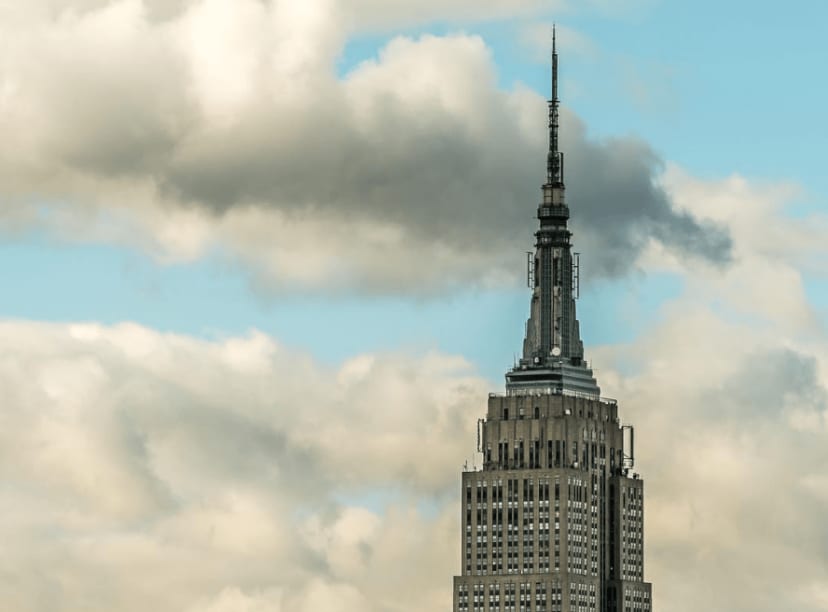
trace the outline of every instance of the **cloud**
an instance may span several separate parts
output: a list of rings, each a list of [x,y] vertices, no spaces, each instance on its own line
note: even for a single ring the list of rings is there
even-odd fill
[[[568,152],[566,157],[567,181],[575,195],[570,200],[578,249],[583,249],[589,256],[590,273],[596,276],[618,276],[637,268],[639,256],[649,242],[654,241],[678,255],[720,265],[730,263],[732,242],[727,228],[709,219],[700,218],[689,212],[693,208],[677,209],[659,180],[663,162],[647,144],[634,138],[612,139],[597,144],[586,137],[583,124],[575,118],[570,118],[570,130],[575,134],[563,140]]]
[[[566,0],[491,0],[483,4],[469,0],[451,0],[444,2],[437,0],[425,0],[416,4],[401,0],[356,0],[344,3],[355,27],[359,29],[384,29],[437,22],[462,23],[486,21],[498,19],[513,19],[570,10],[572,4]]]
[[[48,324],[8,321],[0,323],[5,342],[0,362],[3,431],[0,505],[4,510],[3,539],[9,553],[0,564],[0,598],[15,610],[274,610],[419,610],[422,602],[443,600],[448,586],[436,577],[452,571],[451,555],[457,512],[453,497],[457,470],[471,453],[476,414],[486,389],[462,360],[433,353],[416,358],[388,354],[356,357],[336,369],[326,368],[260,334],[208,342],[154,331],[134,325]],[[364,491],[396,488],[400,495],[381,505],[359,506]],[[412,500],[431,500],[438,512],[426,515],[409,508]],[[403,561],[433,568],[405,577],[397,571]]]
[[[625,379],[620,390],[623,418],[636,426],[638,465],[643,466],[647,501],[645,537],[647,545],[647,574],[657,587],[656,603],[680,612],[706,608],[716,610],[769,610],[790,607],[808,585],[825,579],[816,568],[824,565],[826,532],[823,517],[827,502],[821,495],[822,485],[813,480],[828,467],[827,445],[828,385],[818,372],[817,355],[780,348],[767,336],[758,341],[739,325],[725,324],[712,313],[690,309],[675,314],[647,335],[660,341],[661,349],[645,344],[631,348],[635,359],[648,360],[639,375]],[[822,610],[817,601],[802,604],[802,610]],[[701,348],[691,346],[702,337]]]
[[[734,264],[722,269],[666,255],[661,248],[650,248],[641,261],[646,271],[668,271],[683,278],[684,293],[666,305],[634,343],[591,350],[602,371],[602,386],[621,398],[622,418],[636,426],[637,456],[647,487],[646,530],[648,575],[656,586],[656,605],[682,612],[701,608],[719,610],[825,609],[821,595],[825,577],[816,569],[825,566],[827,533],[823,519],[826,509],[825,482],[820,476],[828,466],[828,378],[825,330],[803,288],[810,267],[802,262],[825,257],[825,245],[808,239],[813,229],[824,226],[824,214],[797,218],[784,210],[794,192],[790,186],[754,184],[737,175],[718,181],[702,181],[670,167],[664,184],[677,204],[702,197],[711,217],[728,228],[733,239]],[[780,242],[767,242],[766,231]]]
[[[515,282],[517,256],[531,244],[534,212],[544,174],[545,114],[543,99],[526,89],[499,90],[493,58],[482,38],[463,34],[391,39],[376,58],[360,64],[342,78],[333,69],[349,33],[344,5],[331,2],[276,2],[210,0],[174,5],[165,12],[135,0],[85,4],[62,10],[41,3],[32,8],[7,8],[0,121],[8,145],[0,155],[2,223],[9,230],[43,225],[62,239],[107,242],[145,249],[161,260],[192,260],[216,251],[245,265],[259,286],[328,292],[437,293],[472,284],[487,286]],[[603,142],[591,140],[577,116],[564,114],[569,183],[580,243],[595,251],[586,276],[617,275],[635,269],[641,248],[651,237],[675,251],[717,261],[727,260],[729,242],[725,231],[697,218],[691,208],[678,213],[658,183],[661,161],[645,144],[626,138]],[[593,248],[608,243],[616,250]]]
[[[212,600],[202,602],[193,606],[188,612],[279,612],[283,609],[282,604],[282,594],[279,590],[260,593],[254,593],[248,594],[237,588],[225,588]]]

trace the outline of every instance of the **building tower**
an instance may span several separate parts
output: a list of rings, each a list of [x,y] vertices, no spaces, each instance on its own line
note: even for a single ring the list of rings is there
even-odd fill
[[[600,389],[585,359],[575,309],[578,286],[578,263],[571,250],[571,233],[567,227],[569,211],[564,198],[564,157],[558,146],[558,59],[553,32],[552,71],[552,95],[549,104],[549,145],[547,176],[537,214],[539,221],[533,257],[528,262],[532,298],[521,360],[506,374],[506,392],[489,395],[487,415],[480,423],[478,449],[483,455],[482,469],[462,472],[461,574],[454,578],[453,612],[651,612],[651,584],[644,582],[643,551],[643,482],[633,471],[633,427],[621,424],[616,401],[600,397]]]

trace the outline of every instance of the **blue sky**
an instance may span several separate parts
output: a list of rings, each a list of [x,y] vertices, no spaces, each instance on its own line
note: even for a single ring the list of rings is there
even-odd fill
[[[7,283],[0,300],[0,505],[8,515],[0,535],[11,553],[0,560],[0,599],[19,610],[98,610],[406,612],[447,608],[459,559],[457,491],[460,468],[474,459],[475,425],[519,349],[530,296],[522,283],[544,164],[549,25],[558,22],[568,197],[584,278],[578,310],[583,338],[604,394],[618,398],[623,420],[637,425],[638,466],[647,484],[647,575],[655,584],[657,610],[828,611],[824,517],[828,511],[828,182],[822,167],[828,135],[824,3],[511,0],[424,0],[416,5],[402,0],[76,0],[61,6],[38,0],[0,8],[0,273]]]

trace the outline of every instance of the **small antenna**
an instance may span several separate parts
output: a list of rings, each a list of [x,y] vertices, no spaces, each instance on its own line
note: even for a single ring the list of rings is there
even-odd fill
[[[556,25],[553,21],[552,36],[552,99],[557,102],[557,61],[556,38]]]
[[[580,253],[578,252],[573,253],[574,257],[572,264],[572,287],[573,295],[574,299],[579,299],[580,295]]]

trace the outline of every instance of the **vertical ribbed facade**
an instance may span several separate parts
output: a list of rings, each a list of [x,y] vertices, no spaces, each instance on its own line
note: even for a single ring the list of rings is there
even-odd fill
[[[628,471],[629,457],[625,454],[624,431],[618,419],[617,406],[614,401],[563,394],[491,394],[486,418],[482,425],[481,445],[484,458],[483,469],[462,473],[461,574],[454,579],[454,612],[581,612],[651,610],[651,588],[644,580],[643,537],[643,481]]]

